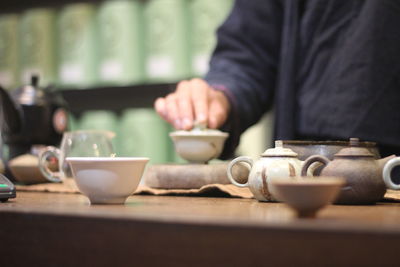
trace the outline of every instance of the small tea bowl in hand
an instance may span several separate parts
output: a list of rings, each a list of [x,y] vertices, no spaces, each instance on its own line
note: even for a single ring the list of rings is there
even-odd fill
[[[146,165],[149,160],[148,158],[136,157],[67,157],[66,160],[70,165],[78,188],[80,192],[89,198],[91,204],[123,204],[129,196],[133,194],[139,184]]]
[[[170,137],[171,137],[174,143],[175,149],[178,155],[191,163],[202,164],[206,163],[211,160],[217,158],[221,153],[223,149],[225,141],[229,134],[218,130],[200,129],[195,129],[191,131],[177,131],[170,133]]]

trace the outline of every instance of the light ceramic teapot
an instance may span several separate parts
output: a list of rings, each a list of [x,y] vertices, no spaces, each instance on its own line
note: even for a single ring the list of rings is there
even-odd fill
[[[290,177],[300,176],[302,162],[296,157],[299,155],[292,150],[284,147],[282,141],[275,141],[275,148],[268,149],[263,153],[261,154],[261,158],[255,162],[249,157],[243,156],[236,158],[229,163],[227,170],[228,177],[231,183],[239,187],[248,187],[258,201],[274,201],[275,199],[268,188],[268,184],[271,179],[287,178]],[[248,163],[250,170],[250,172],[246,183],[240,183],[236,181],[232,174],[232,169],[235,164],[242,163],[240,162]]]

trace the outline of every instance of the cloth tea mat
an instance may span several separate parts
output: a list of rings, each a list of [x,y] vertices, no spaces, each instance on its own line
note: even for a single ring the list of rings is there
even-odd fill
[[[174,196],[191,196],[214,197],[224,197],[247,198],[252,198],[253,196],[249,189],[245,188],[239,188],[233,185],[223,184],[208,184],[210,185],[205,185],[197,189],[168,189],[152,188],[146,185],[139,185],[134,194],[137,195],[157,195],[161,196],[165,195]],[[73,179],[69,179],[61,183],[47,183],[32,185],[16,185],[17,191],[43,192],[64,193],[80,193]],[[387,191],[384,197],[384,201],[395,202],[400,202],[400,191],[388,190]]]
[[[149,195],[199,196],[214,197],[252,198],[253,196],[248,188],[240,188],[230,184],[226,176],[227,163],[212,166],[206,165],[157,165],[149,166],[144,175],[143,182],[139,186],[134,194]],[[16,185],[17,191],[43,192],[64,193],[80,193],[73,179],[67,179],[62,183],[41,183],[30,185]],[[234,172],[234,176],[239,182],[243,183],[248,174],[247,168],[243,168],[238,165]],[[391,201],[400,202],[400,191],[388,190],[384,198],[385,201]]]
[[[141,195],[156,195],[163,196],[161,195],[177,196],[181,195],[186,196],[219,197],[252,198],[252,193],[246,188],[239,188],[233,185],[213,184],[208,184],[210,185],[205,185],[197,189],[164,189],[152,188],[146,185],[140,185],[137,189],[134,194]],[[68,179],[61,183],[47,183],[31,185],[16,185],[17,191],[40,192],[63,193],[80,193],[73,179]]]
[[[154,165],[148,167],[145,172],[141,183],[134,194],[161,195],[205,196],[212,197],[229,197],[252,198],[252,194],[248,188],[239,188],[231,184],[227,177],[226,171],[228,163],[221,163],[204,165],[194,164],[176,164]],[[80,193],[73,179],[67,179],[62,183],[43,183],[31,185],[17,185],[17,190],[24,191],[51,192],[68,193]],[[233,175],[240,182],[244,183],[248,176],[249,171],[247,167],[238,164],[232,169]]]
[[[138,188],[134,194],[149,195],[158,195],[163,196],[161,195],[176,196],[191,196],[214,197],[222,197],[245,198],[253,198],[252,194],[248,188],[239,188],[233,185],[221,184],[208,184],[210,185],[205,185],[198,189],[161,189],[153,188],[146,186],[142,185],[138,187]]]
[[[60,183],[44,183],[29,185],[18,185],[17,183],[16,187],[17,191],[39,192],[60,193],[79,193],[79,191],[74,180],[72,179],[67,179]]]
[[[399,191],[388,189],[384,197],[384,200],[387,201],[400,202],[400,191]]]

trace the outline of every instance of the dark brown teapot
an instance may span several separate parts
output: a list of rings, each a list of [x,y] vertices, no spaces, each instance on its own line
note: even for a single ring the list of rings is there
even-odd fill
[[[351,138],[350,141],[349,147],[341,149],[339,152],[334,155],[334,159],[332,161],[325,157],[320,155],[309,156],[305,161],[302,168],[301,174],[305,176],[310,165],[315,162],[319,162],[325,165],[320,174],[322,176],[338,176],[346,178],[346,184],[342,189],[336,201],[339,204],[372,204],[382,199],[386,191],[386,187],[382,177],[382,171],[384,166],[387,161],[395,157],[394,155],[381,159],[375,159],[374,155],[367,149],[359,146],[359,138]]]

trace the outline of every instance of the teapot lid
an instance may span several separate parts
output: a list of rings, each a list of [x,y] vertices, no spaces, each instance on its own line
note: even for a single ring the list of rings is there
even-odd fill
[[[23,86],[19,88],[12,92],[12,98],[19,104],[31,106],[32,105],[44,105],[46,101],[45,98],[45,94],[43,90],[39,88],[38,83],[39,85],[39,77],[36,75],[32,75],[31,78],[31,83]]]
[[[280,140],[276,140],[275,143],[275,148],[270,148],[261,154],[262,157],[296,157],[299,155],[296,153],[292,150],[288,148],[284,148],[283,146],[283,142]]]
[[[374,157],[374,156],[367,148],[363,147],[360,146],[360,143],[359,138],[350,138],[349,147],[344,148],[334,155],[336,158],[336,156],[343,157],[341,156],[347,157],[345,156],[354,157]]]

